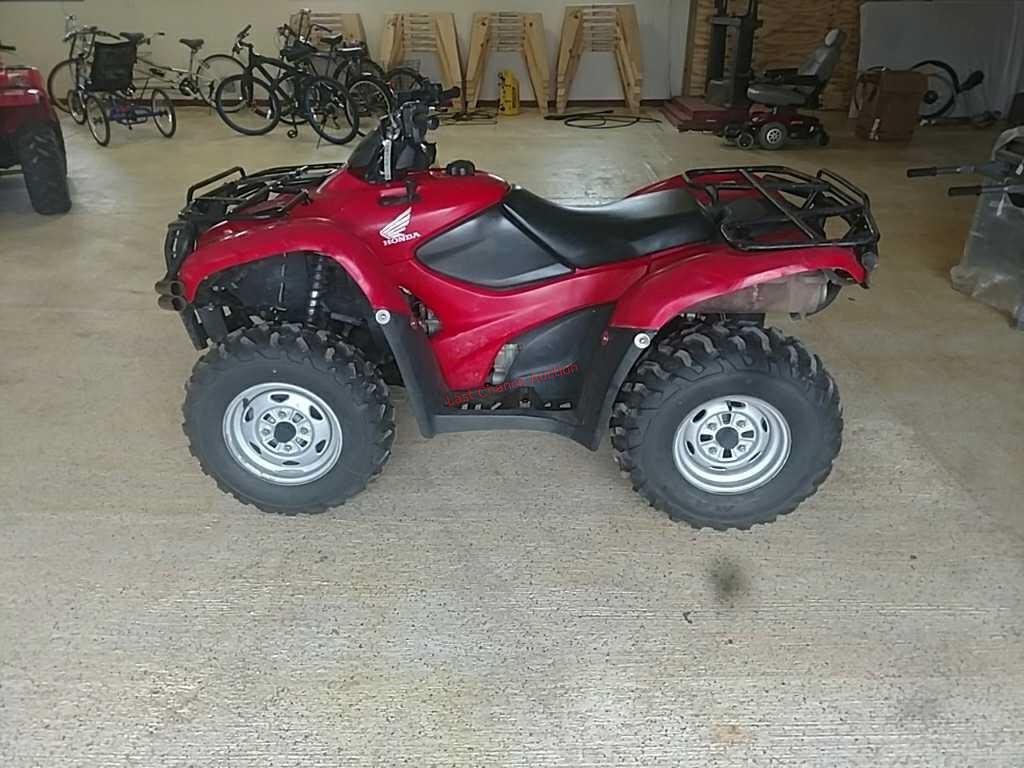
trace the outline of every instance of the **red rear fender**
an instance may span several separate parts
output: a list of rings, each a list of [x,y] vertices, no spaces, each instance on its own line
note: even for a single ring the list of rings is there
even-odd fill
[[[867,273],[851,249],[827,247],[755,252],[739,252],[723,244],[690,257],[671,261],[660,268],[656,265],[649,274],[626,292],[618,303],[611,321],[612,326],[658,330],[674,317],[703,302],[755,285],[806,272],[821,270],[835,270],[846,274],[856,281],[864,283]]]
[[[303,218],[284,219],[266,223],[230,222],[214,228],[200,238],[196,250],[187,257],[180,271],[180,278],[184,285],[186,298],[192,302],[200,284],[209,277],[226,269],[287,253],[302,252],[319,253],[338,262],[360,287],[373,308],[408,311],[408,304],[375,255],[364,243],[325,219]]]

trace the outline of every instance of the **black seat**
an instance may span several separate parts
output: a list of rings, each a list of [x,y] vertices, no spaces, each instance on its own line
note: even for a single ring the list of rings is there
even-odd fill
[[[180,38],[180,42],[192,50],[197,51],[203,47],[205,40],[197,38],[196,39],[188,38]]]
[[[145,41],[146,37],[145,33],[135,32],[122,32],[118,34],[122,39],[138,45]]]
[[[638,257],[686,244],[710,239],[717,229],[690,193],[682,189],[672,189],[640,195],[609,204],[587,207],[563,207],[539,197],[521,188],[515,188],[505,197],[504,206],[517,224],[547,246],[566,262],[579,268],[587,268]]]
[[[333,47],[345,41],[343,33],[334,33],[332,34],[324,35],[320,37],[320,42],[329,46],[329,47]]]

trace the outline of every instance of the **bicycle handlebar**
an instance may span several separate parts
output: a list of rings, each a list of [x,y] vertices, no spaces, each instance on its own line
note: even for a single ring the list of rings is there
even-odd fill
[[[970,186],[957,186],[951,187],[947,190],[947,194],[949,197],[970,196],[980,195],[985,189],[985,187],[981,185],[972,185]]]
[[[240,41],[248,36],[252,28],[252,24],[249,24],[241,30],[235,38]]]
[[[0,44],[0,52],[14,52],[18,49],[15,46],[11,46],[2,44]]]

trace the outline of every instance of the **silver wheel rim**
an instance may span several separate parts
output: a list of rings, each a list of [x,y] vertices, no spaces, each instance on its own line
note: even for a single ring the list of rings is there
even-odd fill
[[[772,127],[765,134],[766,143],[771,146],[781,143],[783,136],[783,132],[781,128],[776,128]]]
[[[343,442],[341,425],[333,410],[317,395],[299,386],[281,383],[263,383],[248,388],[236,396],[226,408],[223,419],[223,438],[233,459],[248,472],[274,485],[294,486],[311,483],[327,474],[336,464],[341,454]]]
[[[788,422],[775,407],[763,400],[745,395],[733,395],[712,399],[693,409],[679,425],[672,443],[676,468],[687,482],[705,492],[722,495],[746,493],[767,484],[779,473],[788,459],[791,447],[791,435]]]

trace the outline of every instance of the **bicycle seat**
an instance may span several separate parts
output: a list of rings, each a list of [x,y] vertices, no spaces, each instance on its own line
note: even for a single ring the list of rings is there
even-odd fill
[[[716,231],[714,224],[691,194],[683,189],[670,189],[639,195],[608,204],[585,207],[564,207],[516,187],[505,197],[504,206],[522,229],[547,246],[564,261],[579,268],[587,268],[638,257],[687,244],[711,239]]]
[[[193,39],[189,38],[180,38],[180,42],[192,50],[197,52],[204,44],[205,40],[200,38]]]
[[[332,47],[344,42],[344,36],[341,32],[328,35],[324,35],[320,37],[320,41],[325,44]]]
[[[137,45],[148,39],[145,33],[135,32],[120,32],[119,36],[125,40],[133,43]]]

